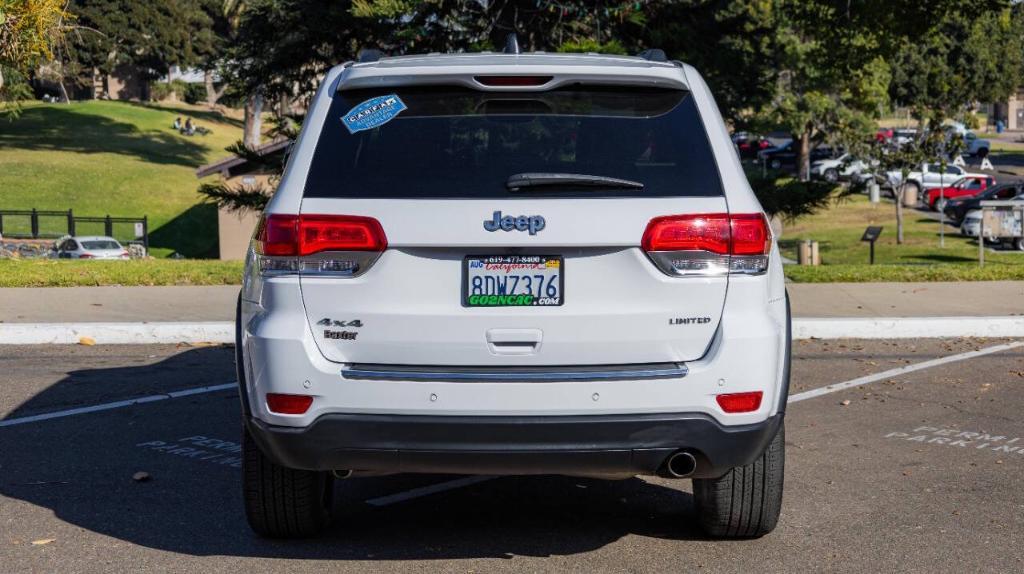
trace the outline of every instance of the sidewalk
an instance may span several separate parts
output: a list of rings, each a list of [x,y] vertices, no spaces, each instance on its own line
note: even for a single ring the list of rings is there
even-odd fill
[[[16,288],[0,289],[0,323],[21,323],[219,321],[233,320],[239,286],[209,286],[205,287],[82,287],[60,288]],[[827,317],[915,317],[1024,315],[1024,282],[1001,281],[997,282],[907,283],[854,283],[788,284],[794,318]]]

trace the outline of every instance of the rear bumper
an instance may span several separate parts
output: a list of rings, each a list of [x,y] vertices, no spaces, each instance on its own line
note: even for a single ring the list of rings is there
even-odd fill
[[[437,416],[350,414],[331,413],[320,416],[311,425],[301,428],[271,425],[250,416],[247,427],[264,454],[285,467],[313,470],[345,470],[393,473],[508,474],[560,474],[590,476],[628,476],[656,473],[670,453],[685,448],[699,461],[695,477],[718,477],[734,467],[748,464],[763,452],[782,424],[783,413],[754,424],[725,426],[704,413],[557,416]]]

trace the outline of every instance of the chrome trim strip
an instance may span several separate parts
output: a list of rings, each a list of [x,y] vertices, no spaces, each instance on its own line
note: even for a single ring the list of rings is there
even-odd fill
[[[587,381],[628,380],[684,377],[689,373],[686,364],[659,365],[655,366],[636,365],[631,368],[621,368],[602,366],[592,369],[582,369],[577,367],[544,369],[540,368],[525,369],[521,367],[497,368],[459,367],[408,367],[390,368],[386,365],[350,365],[341,370],[342,377],[346,379],[360,379],[446,382],[564,382]]]

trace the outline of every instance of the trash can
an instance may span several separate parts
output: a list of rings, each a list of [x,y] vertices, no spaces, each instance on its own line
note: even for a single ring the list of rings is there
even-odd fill
[[[996,127],[996,133],[998,134],[1002,134],[1004,129],[1004,124],[1002,120],[997,120],[995,125]]]
[[[903,206],[912,208],[917,206],[919,199],[919,188],[915,185],[907,185],[903,191]]]
[[[869,202],[874,203],[880,203],[880,187],[877,182],[873,182],[868,185]]]

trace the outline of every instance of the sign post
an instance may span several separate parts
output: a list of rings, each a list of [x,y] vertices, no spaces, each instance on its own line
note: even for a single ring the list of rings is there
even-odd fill
[[[875,243],[883,230],[883,226],[868,226],[866,229],[861,239],[862,242],[870,242],[870,264],[875,264]]]

